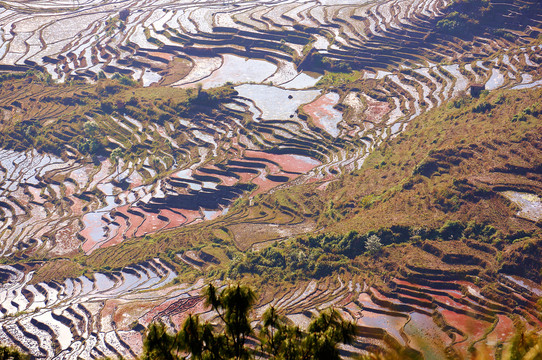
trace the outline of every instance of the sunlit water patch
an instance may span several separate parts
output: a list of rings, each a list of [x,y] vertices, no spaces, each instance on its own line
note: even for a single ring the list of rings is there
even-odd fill
[[[318,81],[323,77],[321,76],[314,77],[305,73],[301,73],[298,75],[292,80],[281,85],[281,86],[286,88],[289,89],[304,89],[312,87],[314,87]]]
[[[519,192],[513,191],[505,191],[500,193],[518,206],[520,210],[517,214],[517,216],[528,219],[534,221],[538,221],[542,219],[542,199],[540,196],[530,193]]]
[[[148,69],[147,69],[143,72],[142,76],[143,86],[146,87],[151,85],[152,84],[157,83],[162,79],[161,75]]]
[[[277,70],[277,66],[267,61],[255,59],[248,59],[233,55],[227,54],[223,56],[223,62],[221,67],[215,71],[207,78],[201,81],[203,88],[206,89],[223,85],[229,82],[235,83],[256,82],[261,82],[273,74]]]
[[[338,103],[340,97],[338,93],[331,92],[322,96],[315,101],[309,104],[304,107],[305,112],[311,116],[316,126],[321,128],[334,137],[338,136],[340,132],[338,125],[342,119],[342,113],[333,107]]]
[[[320,90],[287,90],[272,86],[266,85],[245,84],[235,87],[241,97],[249,98],[254,101],[255,105],[262,111],[261,117],[266,120],[274,120],[287,119],[294,116],[299,106],[311,102],[320,94]]]
[[[485,89],[488,90],[492,90],[496,89],[500,87],[504,84],[504,75],[498,70],[494,68],[492,70],[492,74],[490,78],[485,85]]]

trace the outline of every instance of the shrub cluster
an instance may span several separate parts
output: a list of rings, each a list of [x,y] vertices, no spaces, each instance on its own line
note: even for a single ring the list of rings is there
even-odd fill
[[[378,256],[381,246],[424,240],[454,240],[465,238],[498,245],[515,241],[530,236],[530,233],[522,232],[505,235],[490,224],[473,222],[466,223],[459,221],[448,221],[439,228],[432,228],[396,225],[363,234],[353,231],[343,235],[335,234],[323,234],[301,237],[275,244],[258,252],[247,252],[234,258],[225,275],[231,278],[239,278],[243,274],[255,274],[277,279],[292,281],[297,279],[320,278],[328,276],[342,268],[352,271],[359,270],[358,265],[354,259],[358,256],[365,254]]]
[[[470,35],[478,30],[494,25],[494,21],[498,15],[490,0],[455,0],[448,6],[447,10],[448,14],[436,24],[437,29],[443,33],[458,36]],[[505,32],[501,30],[500,34]]]

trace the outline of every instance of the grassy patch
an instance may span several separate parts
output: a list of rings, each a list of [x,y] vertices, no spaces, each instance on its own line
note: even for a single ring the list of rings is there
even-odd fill
[[[205,91],[200,88],[182,89],[163,87],[144,88],[132,80],[124,76],[116,76],[112,79],[101,79],[95,85],[76,82],[64,84],[52,84],[41,73],[29,72],[23,75],[3,76],[7,81],[0,81],[0,105],[4,110],[4,120],[0,126],[0,147],[22,151],[32,148],[62,156],[68,149],[78,155],[107,155],[120,145],[127,150],[124,154],[141,157],[145,154],[170,153],[175,157],[184,156],[180,151],[174,151],[166,139],[156,134],[150,134],[156,141],[145,141],[148,137],[139,130],[139,138],[120,124],[126,115],[140,122],[144,133],[153,124],[163,125],[167,121],[172,121],[179,116],[196,117],[202,114],[215,115],[219,112],[218,104],[234,95],[234,90],[227,86]],[[188,141],[179,127],[169,133],[179,144]],[[125,123],[129,128],[135,125]]]
[[[52,279],[62,279],[70,277],[75,278],[84,274],[85,272],[85,267],[79,263],[68,259],[54,259],[49,261],[48,261],[38,268],[31,280],[31,283],[34,284]]]
[[[316,86],[339,86],[354,82],[360,79],[362,74],[360,71],[342,72],[334,72],[326,71],[322,78],[317,82]]]

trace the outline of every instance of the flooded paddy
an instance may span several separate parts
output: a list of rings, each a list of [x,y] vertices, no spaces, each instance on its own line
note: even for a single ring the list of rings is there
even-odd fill
[[[500,193],[504,196],[510,200],[520,208],[519,213],[518,211],[517,216],[525,218],[536,222],[542,219],[542,198],[535,194],[522,192],[510,191],[507,191]]]
[[[321,128],[334,137],[338,137],[340,132],[338,125],[342,120],[342,113],[333,107],[338,103],[340,97],[338,93],[330,92],[320,97],[315,101],[303,107],[304,111],[311,117],[315,125]]]
[[[309,103],[313,100],[320,94],[321,90],[287,90],[272,86],[267,85],[247,84],[234,87],[241,97],[247,98],[252,100],[257,108],[262,111],[261,119],[268,120],[273,120],[288,119],[295,116],[297,109],[303,104]],[[278,102],[282,106],[277,106]]]
[[[173,159],[169,150],[120,163],[118,172],[105,157],[95,162],[80,158],[74,149],[61,158],[30,152],[2,151],[0,158],[0,194],[7,204],[1,207],[2,255],[8,257],[27,247],[29,257],[37,249],[55,248],[48,253],[60,257],[81,250],[88,254],[102,246],[114,246],[132,238],[203,221],[219,220],[233,200],[243,196],[248,198],[304,181],[327,181],[317,187],[323,190],[341,173],[354,169],[389,136],[396,136],[417,116],[461,94],[472,80],[485,83],[487,89],[523,89],[542,85],[538,69],[540,46],[499,51],[497,43],[474,44],[473,54],[496,53],[491,58],[469,58],[477,67],[465,63],[458,47],[444,53],[430,47],[425,49],[439,64],[428,63],[423,57],[407,61],[395,55],[405,48],[397,38],[419,39],[419,34],[409,34],[421,21],[439,15],[444,3],[406,1],[395,5],[352,0],[297,3],[286,2],[258,3],[231,1],[212,5],[182,0],[124,4],[96,0],[79,2],[76,10],[66,1],[7,2],[11,9],[2,11],[0,65],[31,67],[33,60],[56,80],[67,81],[79,76],[92,83],[105,68],[109,78],[118,70],[129,74],[143,86],[163,85],[210,88],[232,82],[240,95],[213,109],[219,116],[175,119],[158,126],[120,115],[110,121],[119,132],[108,135],[110,143],[124,145],[121,133],[142,149],[168,139],[172,153],[183,153]],[[0,287],[0,304],[6,312],[0,331],[0,339],[20,338],[30,334],[42,340],[40,351],[30,336],[22,342],[35,357],[91,358],[96,355],[131,358],[143,342],[140,332],[131,329],[159,318],[177,327],[190,311],[205,312],[198,295],[204,281],[184,285],[171,283],[177,275],[163,260],[151,259],[114,271],[52,283],[26,284],[33,276],[3,265],[2,270],[14,275]],[[382,329],[394,342],[417,349],[427,358],[446,358],[440,344],[462,347],[481,338],[479,329],[488,330],[488,343],[502,340],[512,332],[511,318],[499,313],[497,327],[489,332],[487,322],[474,320],[447,308],[428,308],[434,302],[462,312],[486,305],[479,289],[465,284],[469,294],[460,291],[419,286],[410,278],[390,293],[369,290],[360,279],[344,279],[341,273],[338,280],[316,281],[276,294],[287,316],[305,324],[310,313],[327,304],[348,304],[349,314],[365,327]],[[308,53],[335,61],[354,58],[365,72],[357,90],[344,94],[340,85],[330,85],[336,92],[315,88],[322,75],[311,76],[303,60]],[[248,249],[255,233],[268,241],[252,246],[257,251],[278,240],[317,230],[316,224],[294,221],[277,224],[239,221],[231,226],[235,244]],[[540,196],[512,191],[507,197],[518,207],[518,217],[540,221]],[[500,278],[523,294],[522,300],[540,294],[540,289],[523,278]],[[123,29],[106,27],[105,23],[127,5],[132,9]],[[441,314],[462,344],[454,345],[449,333],[443,331],[430,315],[433,310]],[[344,119],[338,101],[345,96],[343,104],[357,110],[351,119]],[[386,348],[385,339],[366,336],[360,342]],[[300,108],[312,117],[313,125],[299,116]],[[299,24],[310,27],[310,32],[299,31]],[[195,250],[189,255],[201,260]],[[351,301],[357,297],[363,308]],[[53,344],[64,350],[61,356]]]
[[[277,69],[276,65],[266,61],[257,59],[249,59],[234,55],[226,54],[223,57],[222,65],[209,76],[201,81],[203,88],[207,89],[223,85],[227,83],[232,83],[236,84],[241,83],[248,83],[250,82],[259,83],[274,74]]]
[[[309,88],[314,87],[317,83],[323,76],[312,76],[305,73],[301,73],[291,80],[285,83],[281,84],[281,88],[282,87],[289,89],[305,89]]]

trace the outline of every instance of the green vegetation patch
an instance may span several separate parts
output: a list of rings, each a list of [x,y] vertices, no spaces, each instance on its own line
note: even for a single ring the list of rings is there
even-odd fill
[[[317,82],[316,86],[334,86],[336,87],[347,84],[352,83],[360,79],[362,74],[360,71],[338,72],[325,71],[324,76]]]
[[[454,0],[445,10],[446,16],[437,22],[436,29],[443,33],[458,36],[470,36],[487,31],[491,33],[495,36],[499,36],[511,41],[515,41],[517,36],[503,27],[514,29],[519,29],[519,24],[524,24],[528,21],[528,17],[540,10],[540,2],[524,3],[518,7],[517,11],[511,13],[501,4],[493,0]]]
[[[161,87],[145,88],[127,76],[115,74],[111,79],[106,79],[104,75],[96,84],[88,84],[80,82],[69,82],[65,84],[52,84],[42,72],[28,72],[24,74],[3,75],[0,84],[0,105],[5,109],[4,120],[0,126],[0,147],[23,151],[31,148],[61,156],[68,149],[75,155],[102,155],[107,156],[120,145],[126,149],[125,154],[139,156],[145,151],[154,154],[160,151],[171,152],[174,157],[183,156],[180,152],[174,152],[168,140],[160,136],[152,136],[156,141],[145,141],[147,137],[144,133],[149,124],[161,125],[180,116],[196,117],[200,114],[212,114],[216,112],[219,104],[232,96],[236,92],[229,86],[204,91],[200,87],[192,89],[181,89]],[[136,136],[119,124],[126,115],[140,122],[143,127],[143,133],[134,127]],[[179,127],[170,135],[181,143],[187,141]],[[14,95],[20,94],[20,100],[12,101]],[[133,127],[131,122],[123,125]]]

